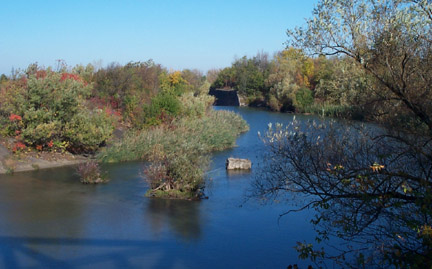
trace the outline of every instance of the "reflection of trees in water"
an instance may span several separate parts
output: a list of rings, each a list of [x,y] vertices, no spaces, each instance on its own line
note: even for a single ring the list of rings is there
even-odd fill
[[[1,183],[0,200],[0,215],[0,226],[11,227],[4,231],[8,234],[15,233],[30,235],[44,235],[48,233],[61,233],[73,238],[81,236],[84,223],[82,217],[87,206],[86,201],[81,201],[86,197],[83,195],[84,189],[81,184],[75,184],[79,181],[74,174],[73,168],[68,167],[54,170],[50,169],[25,173],[18,173],[11,176],[5,177]],[[66,225],[73,228],[65,229]]]
[[[201,234],[201,226],[200,201],[167,200],[163,199],[149,199],[149,201],[147,209],[150,216],[150,223],[154,231],[159,231],[163,226],[167,222],[171,229],[183,239],[188,240],[195,240],[200,238]]]

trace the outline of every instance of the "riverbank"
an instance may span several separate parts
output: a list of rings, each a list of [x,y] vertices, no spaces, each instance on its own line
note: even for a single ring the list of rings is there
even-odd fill
[[[33,152],[35,151],[26,152],[14,153],[8,149],[7,145],[4,139],[0,139],[1,140],[0,147],[0,174],[3,174],[36,170],[50,168],[60,167],[74,165],[87,161],[89,159],[87,157],[80,155],[75,155],[65,152],[66,153],[50,152]]]

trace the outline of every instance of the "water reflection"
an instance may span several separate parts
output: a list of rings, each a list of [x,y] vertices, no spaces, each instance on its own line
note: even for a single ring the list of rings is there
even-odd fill
[[[251,169],[247,170],[242,170],[238,169],[240,170],[227,170],[226,172],[226,176],[229,178],[234,178],[242,176],[249,175],[251,174]]]
[[[187,241],[195,241],[200,239],[202,233],[201,222],[202,221],[200,209],[201,203],[198,201],[186,201],[162,199],[150,199],[147,205],[147,216],[149,217],[152,230],[156,233],[160,233],[165,224],[168,224],[171,231],[172,231],[180,238]]]

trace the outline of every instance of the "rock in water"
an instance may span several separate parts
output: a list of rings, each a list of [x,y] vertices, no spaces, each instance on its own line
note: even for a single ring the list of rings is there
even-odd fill
[[[232,158],[228,158],[226,164],[226,169],[229,170],[237,170],[235,169],[247,170],[251,169],[251,167],[252,165],[250,160],[246,159]]]

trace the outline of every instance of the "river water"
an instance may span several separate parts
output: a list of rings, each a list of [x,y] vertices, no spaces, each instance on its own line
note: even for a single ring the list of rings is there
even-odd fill
[[[142,164],[138,162],[116,164],[105,166],[110,182],[102,185],[82,185],[72,167],[43,170],[0,176],[0,267],[63,268],[258,268],[285,268],[290,264],[299,264],[301,269],[310,263],[298,259],[298,254],[293,248],[297,241],[313,241],[315,235],[309,222],[312,212],[293,213],[279,219],[279,215],[291,208],[282,201],[265,204],[253,199],[246,200],[246,196],[261,160],[260,156],[263,146],[257,135],[258,131],[264,132],[269,122],[288,123],[293,115],[268,112],[250,108],[228,107],[217,107],[214,109],[229,109],[240,113],[250,125],[250,131],[239,137],[235,148],[213,154],[213,160],[206,191],[209,200],[197,201],[182,201],[149,199],[143,196],[148,188],[141,176]],[[225,162],[228,157],[250,158],[254,166],[250,173],[228,174],[225,170]],[[300,120],[312,118],[309,116],[297,116]]]

